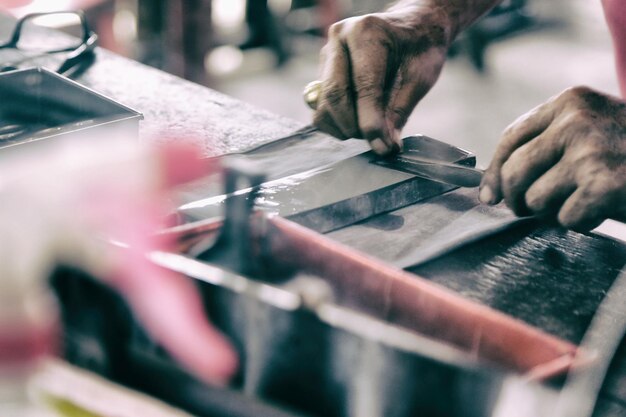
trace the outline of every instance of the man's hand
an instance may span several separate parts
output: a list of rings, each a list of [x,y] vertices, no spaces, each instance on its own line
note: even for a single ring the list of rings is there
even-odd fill
[[[450,39],[450,30],[445,14],[425,8],[414,18],[409,19],[401,13],[391,12],[373,14],[347,19],[333,25],[330,30],[328,42],[322,51],[321,76],[322,86],[313,122],[322,130],[340,139],[357,138],[367,139],[376,153],[384,154],[399,150],[401,145],[400,132],[417,103],[430,89],[438,78],[444,62]]]
[[[416,105],[435,83],[441,71],[449,46],[457,34],[502,0],[468,0],[460,1],[438,0],[398,0],[384,12],[346,19],[333,25],[329,31],[328,42],[322,50],[321,69],[321,90],[313,122],[322,130],[341,139],[354,138],[367,139],[376,153],[385,154],[399,150],[401,145],[400,133]]]
[[[588,230],[598,225],[606,218],[626,219],[626,103],[616,98],[602,94],[585,87],[575,87],[567,90],[521,117],[505,130],[500,144],[481,184],[480,198],[483,203],[495,204],[502,199],[517,215],[542,214],[558,214],[558,220],[562,226],[579,230]]]

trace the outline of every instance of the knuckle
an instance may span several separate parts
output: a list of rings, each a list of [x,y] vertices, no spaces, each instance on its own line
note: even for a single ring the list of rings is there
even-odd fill
[[[342,33],[345,26],[345,22],[344,21],[340,21],[331,25],[328,31],[328,36],[332,38],[336,37],[340,37]]]
[[[574,171],[579,179],[578,183],[585,183],[593,181],[597,178],[602,177],[606,174],[613,176],[608,166],[605,161],[605,157],[603,154],[603,150],[592,143],[585,143],[571,150],[565,160],[569,166],[570,170]]]
[[[359,76],[355,78],[355,82],[356,96],[359,98],[370,98],[377,99],[383,96],[383,90],[380,84],[368,76]]]
[[[580,160],[585,163],[601,164],[606,168],[606,163],[611,159],[612,155],[611,149],[607,145],[601,138],[594,138],[593,135],[581,137],[581,140],[572,147],[575,152],[576,150]]]
[[[578,183],[584,197],[596,199],[606,196],[607,198],[622,187],[620,179],[615,176],[613,172],[609,171],[599,164],[595,163],[593,168],[587,170],[581,175],[582,179]]]
[[[565,90],[557,97],[556,101],[564,108],[571,108],[586,109],[588,110],[601,107],[605,107],[605,103],[607,102],[606,97],[589,87],[585,86],[574,86],[576,87],[571,87]],[[587,115],[591,115],[593,113],[588,111]]]
[[[557,219],[560,225],[568,229],[577,229],[579,226],[579,215],[584,214],[582,212],[577,215],[571,209],[563,208],[559,211]]]
[[[510,195],[513,190],[516,190],[523,181],[528,169],[528,163],[525,156],[523,154],[523,149],[519,148],[503,163],[501,170],[501,178],[503,190]]]
[[[348,92],[346,88],[342,87],[332,81],[323,87],[323,95],[322,93],[323,100],[328,107],[334,108],[339,106],[343,103],[345,103],[348,96]]]
[[[592,110],[585,106],[577,106],[571,113],[571,119],[572,124],[579,124],[583,123],[585,124],[593,120],[595,116],[595,114]]]
[[[535,212],[539,212],[543,211],[546,204],[546,198],[551,194],[551,190],[553,190],[555,185],[556,184],[544,181],[540,181],[534,183],[526,192],[524,196],[524,200],[527,207],[531,210]]]
[[[583,108],[576,105],[576,107],[571,108],[562,112],[558,117],[557,125],[555,126],[559,132],[563,132],[567,131],[574,132],[578,132],[576,136],[580,136],[580,129],[587,125],[588,120],[591,118],[589,111]]]
[[[558,95],[558,99],[569,101],[577,99],[592,91],[589,87],[585,86],[574,86],[566,89]]]
[[[411,114],[411,110],[401,107],[395,107],[391,109],[392,116],[394,123],[394,127],[399,128],[403,127],[406,123]]]
[[[523,133],[527,128],[528,125],[538,113],[542,110],[543,106],[539,106],[524,114],[519,117],[507,126],[502,133],[502,137],[507,138],[516,137]]]
[[[501,181],[503,189],[509,190],[515,186],[519,181],[519,170],[516,163],[509,160],[502,165],[501,170]]]
[[[525,203],[529,210],[536,212],[540,212],[544,210],[544,206],[543,201],[537,193],[533,192],[527,192],[524,197],[525,199]]]
[[[502,133],[502,136],[505,137],[513,136],[516,131],[518,128],[519,123],[521,122],[520,120],[516,120],[505,128]]]
[[[368,14],[361,17],[355,21],[354,26],[355,31],[362,33],[365,32],[378,32],[384,30],[387,26],[387,22],[377,14]]]
[[[584,86],[577,86],[571,87],[566,90],[567,91],[572,95],[578,97],[589,93],[593,91],[590,87],[586,86],[582,85]]]

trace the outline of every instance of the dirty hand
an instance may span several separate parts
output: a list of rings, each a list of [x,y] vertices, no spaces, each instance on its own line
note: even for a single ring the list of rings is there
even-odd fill
[[[401,142],[400,133],[413,109],[434,84],[440,74],[451,38],[450,24],[446,14],[433,7],[418,7],[409,13],[403,10],[395,10],[346,19],[335,24],[329,30],[328,42],[322,50],[321,63],[321,87],[313,122],[322,130],[340,139],[357,138],[367,139],[376,153],[385,154],[400,150]]]
[[[501,142],[483,179],[480,190],[480,200],[485,203],[494,204],[503,199],[517,215],[542,214],[554,215],[558,213],[558,221],[563,226],[582,231],[592,229],[607,218],[626,220],[626,103],[614,97],[602,94],[585,87],[575,87],[567,90],[521,117],[505,130]]]
[[[226,338],[208,323],[201,300],[190,280],[157,266],[148,259],[149,252],[171,249],[175,243],[155,236],[155,232],[164,226],[166,216],[169,211],[169,192],[172,186],[207,174],[211,167],[198,157],[200,152],[188,146],[171,145],[158,150],[139,145],[133,140],[116,140],[107,137],[99,142],[89,138],[66,147],[62,145],[37,153],[36,146],[34,152],[3,161],[0,171],[0,214],[3,220],[0,225],[0,280],[11,285],[41,285],[55,266],[60,263],[82,269],[120,291],[148,332],[191,372],[209,383],[225,384],[238,367],[236,355]],[[109,241],[122,242],[124,247],[113,246]]]

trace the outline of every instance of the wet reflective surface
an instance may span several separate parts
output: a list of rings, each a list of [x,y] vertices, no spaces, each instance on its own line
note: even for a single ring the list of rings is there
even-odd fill
[[[264,183],[259,189],[256,204],[258,209],[282,216],[320,232],[327,232],[365,219],[373,215],[399,208],[423,199],[437,195],[453,188],[449,185],[426,179],[395,169],[377,164],[380,158],[371,152],[366,152],[329,165],[308,170]],[[423,141],[419,138],[411,137],[404,155],[409,156],[413,153],[423,153],[436,148],[440,153],[437,157],[450,162],[462,161],[471,165],[474,161],[473,156],[461,150],[431,139]],[[226,194],[213,195],[182,205],[179,210],[189,221],[210,218],[222,215]],[[283,158],[277,159],[281,154],[280,150],[276,150],[268,158],[276,166],[281,167]],[[250,189],[243,189],[233,194],[241,198],[247,198]],[[288,159],[288,173],[295,161]],[[425,144],[424,148],[420,147],[421,142]]]
[[[565,230],[551,222],[524,222],[502,233],[496,233],[460,248],[444,256],[413,268],[409,270],[466,298],[491,307],[553,334],[576,343],[580,341],[604,295],[622,268],[626,267],[626,245],[607,238]],[[330,233],[332,238],[389,262],[393,262],[406,256],[456,220],[479,205],[474,190],[462,189],[385,215],[374,217],[362,223]],[[626,344],[622,343],[614,361],[603,397],[626,398]],[[381,231],[381,225],[396,224],[394,228]],[[384,217],[393,216],[393,223]]]

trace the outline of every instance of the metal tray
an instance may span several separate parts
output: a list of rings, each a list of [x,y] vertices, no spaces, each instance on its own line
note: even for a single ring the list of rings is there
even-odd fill
[[[140,113],[118,103],[63,76],[43,68],[32,68],[7,72],[0,74],[0,154],[0,158],[17,150],[29,150],[46,144],[53,138],[60,140],[79,137],[84,138],[86,133],[92,136],[106,128],[108,133],[112,130],[136,137],[138,133],[138,123],[143,117]]]

